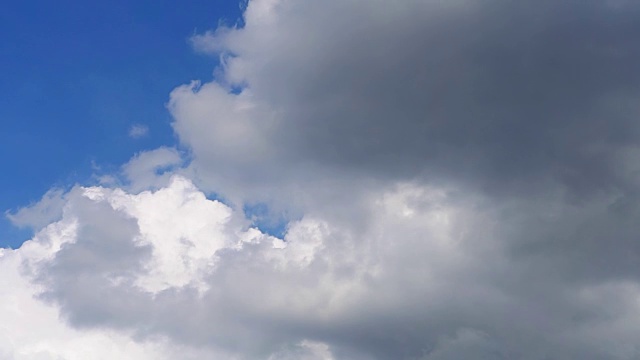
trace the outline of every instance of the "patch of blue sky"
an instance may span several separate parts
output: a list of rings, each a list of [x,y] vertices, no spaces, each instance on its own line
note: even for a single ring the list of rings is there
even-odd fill
[[[4,217],[0,217],[0,247],[5,248],[9,248],[14,249],[18,248],[27,240],[31,239],[33,236],[33,230],[29,228],[23,227],[17,227],[12,224],[8,218]]]
[[[161,146],[175,146],[176,139],[170,125],[172,119],[165,107],[171,89],[195,79],[210,80],[218,59],[192,52],[188,38],[195,33],[216,27],[221,21],[229,26],[237,23],[242,11],[237,0],[195,0],[181,3],[165,0],[116,0],[101,2],[26,0],[5,3],[0,14],[0,66],[3,70],[0,95],[0,211],[13,210],[38,200],[50,188],[90,182],[96,165],[103,169],[117,169],[135,153]],[[14,236],[24,236],[22,230],[11,229],[7,219],[0,221],[0,247],[19,243]],[[131,126],[142,126],[149,130],[144,136],[130,136]]]
[[[287,231],[288,225],[291,219],[284,213],[272,211],[267,204],[261,203],[253,204],[244,205],[243,210],[246,217],[252,221],[252,225],[254,226],[264,233],[283,239]]]

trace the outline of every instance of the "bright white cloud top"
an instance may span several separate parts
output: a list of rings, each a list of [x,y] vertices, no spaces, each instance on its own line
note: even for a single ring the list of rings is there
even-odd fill
[[[630,2],[580,1],[561,2],[455,1],[337,1],[249,0],[242,27],[222,27],[191,39],[197,50],[215,54],[223,60],[214,81],[180,86],[171,93],[168,107],[174,118],[173,128],[189,154],[165,147],[138,154],[122,167],[124,186],[76,187],[67,192],[51,191],[37,204],[11,215],[14,222],[39,229],[35,237],[16,250],[3,249],[0,258],[0,356],[10,359],[425,359],[635,359],[639,357],[640,306],[639,183],[637,160],[640,138],[635,99],[640,90],[640,53],[634,40],[639,30],[627,21],[640,16],[640,7]],[[290,220],[281,239],[268,234],[251,223],[243,208],[266,203],[274,216],[285,213]],[[206,197],[215,192],[225,203]]]

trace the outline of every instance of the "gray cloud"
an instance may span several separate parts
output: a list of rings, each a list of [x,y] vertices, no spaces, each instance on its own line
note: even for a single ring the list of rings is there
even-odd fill
[[[134,240],[138,231],[136,221],[122,213],[115,212],[106,204],[94,203],[82,197],[76,197],[72,203],[73,209],[66,210],[75,214],[80,225],[77,231],[75,241],[64,244],[55,255],[55,259],[38,271],[39,281],[47,285],[47,290],[43,295],[45,299],[54,299],[58,301],[62,311],[74,325],[82,326],[99,322],[109,322],[118,317],[130,316],[126,302],[128,297],[114,292],[112,284],[124,279],[125,283],[141,270],[141,262],[150,255],[150,248],[137,245]],[[100,308],[93,305],[106,299],[113,302],[117,309]]]
[[[557,181],[584,196],[595,191],[632,186],[620,168],[621,156],[637,145],[638,45],[633,41],[640,30],[635,23],[639,8],[630,2],[616,8],[606,1],[538,2],[488,2],[456,1],[445,4],[431,1],[415,1],[395,6],[350,1],[335,5],[314,5],[291,2],[279,3],[273,23],[247,23],[247,28],[209,36],[210,42],[222,43],[235,58],[229,59],[229,80],[248,84],[250,102],[264,111],[246,122],[260,129],[259,139],[276,155],[269,159],[254,146],[256,169],[261,161],[284,162],[283,167],[309,163],[350,171],[363,171],[376,177],[407,178],[422,176],[432,181],[455,182],[489,191],[539,191],[546,180]],[[183,129],[184,121],[178,108],[176,126],[178,133],[204,160],[221,152],[215,145],[199,147],[198,135]],[[246,141],[245,136],[226,141]],[[232,120],[220,119],[220,123],[231,124]],[[217,115],[209,114],[213,124]],[[207,43],[204,35],[198,43]]]
[[[636,355],[632,349],[629,357],[617,355],[619,346],[634,346],[633,331],[638,328],[636,299],[640,289],[633,280],[600,278],[585,282],[556,265],[552,256],[514,256],[510,249],[514,234],[504,234],[505,229],[519,224],[495,224],[507,218],[498,211],[487,208],[490,200],[426,189],[422,185],[406,186],[371,197],[369,223],[356,229],[308,217],[291,226],[286,237],[287,249],[274,248],[267,239],[246,242],[239,248],[231,245],[215,252],[213,267],[205,269],[205,282],[211,286],[203,293],[192,284],[173,286],[155,293],[140,287],[139,278],[149,272],[149,251],[185,241],[180,232],[189,230],[189,223],[180,222],[175,237],[141,248],[136,222],[152,228],[159,226],[148,221],[162,221],[164,211],[174,212],[171,198],[164,198],[167,206],[139,213],[129,206],[147,208],[177,184],[150,196],[144,193],[132,197],[103,189],[91,202],[83,198],[75,199],[65,216],[80,216],[75,240],[64,245],[51,260],[39,263],[36,268],[44,278],[45,298],[55,301],[74,326],[84,328],[106,327],[134,333],[139,340],[162,336],[185,346],[223,351],[242,359],[284,358],[308,349],[299,345],[309,340],[323,345],[336,359],[453,359],[475,353],[479,358],[538,359],[549,357],[625,359]],[[168,192],[178,199],[193,199],[193,193]],[[241,228],[215,237],[236,235]],[[217,222],[204,216],[197,221]],[[110,227],[116,226],[122,230],[115,233]],[[184,217],[179,209],[173,216]],[[521,225],[515,235],[522,237]],[[224,241],[234,245],[233,237]],[[231,221],[224,226],[239,226]]]
[[[495,233],[488,235],[502,253],[500,271],[462,276],[465,281],[476,280],[511,299],[500,306],[490,297],[480,311],[469,304],[483,301],[479,294],[462,295],[458,303],[448,299],[440,310],[445,315],[436,322],[420,316],[418,307],[406,311],[411,315],[382,320],[369,313],[359,319],[370,325],[343,332],[331,338],[332,344],[348,338],[358,348],[372,350],[374,358],[410,358],[421,345],[436,350],[438,338],[455,337],[456,325],[480,330],[510,358],[581,357],[616,357],[611,353],[599,353],[587,344],[576,345],[561,335],[598,318],[601,309],[582,305],[575,294],[588,287],[610,282],[637,281],[637,230],[633,220],[637,211],[638,87],[638,6],[631,2],[581,1],[559,2],[458,1],[450,2],[412,1],[395,5],[355,1],[315,4],[287,1],[262,3],[247,11],[245,28],[201,35],[194,42],[201,50],[228,54],[223,81],[174,91],[170,107],[176,118],[175,128],[184,143],[192,147],[203,185],[232,192],[240,182],[239,196],[250,199],[267,193],[290,204],[300,201],[303,206],[351,229],[362,242],[372,221],[364,193],[381,191],[397,181],[409,181],[461,190],[460,196],[480,195]],[[239,126],[257,131],[207,144],[194,129],[207,128],[220,133]],[[388,241],[397,242],[417,253],[432,240],[426,234],[412,247],[405,227],[385,232]],[[504,322],[510,317],[499,310],[504,307],[521,316],[520,322],[539,322],[537,330]],[[242,95],[221,95],[229,84],[246,86]],[[220,115],[205,104],[208,99],[226,108]],[[392,283],[413,275],[399,273],[387,280]],[[215,174],[216,167],[231,169],[222,176]],[[469,225],[471,234],[487,225]],[[408,291],[403,289],[380,289],[380,293]],[[405,300],[424,298],[408,292]],[[412,328],[422,336],[401,331]],[[456,292],[448,287],[442,293]]]

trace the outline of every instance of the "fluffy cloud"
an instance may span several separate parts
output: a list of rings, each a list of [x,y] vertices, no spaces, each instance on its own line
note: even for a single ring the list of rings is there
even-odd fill
[[[369,193],[367,221],[356,226],[331,222],[313,214],[291,223],[283,240],[263,234],[225,204],[209,200],[186,179],[176,175],[167,187],[135,194],[101,187],[77,188],[68,193],[62,219],[44,228],[20,249],[9,252],[1,259],[9,283],[22,284],[3,296],[20,297],[38,311],[23,312],[24,307],[5,307],[2,311],[17,324],[39,324],[42,333],[23,332],[21,336],[7,330],[12,346],[3,346],[18,359],[28,359],[24,349],[43,349],[44,353],[70,359],[79,358],[68,341],[57,342],[59,332],[75,339],[91,335],[91,350],[106,346],[130,355],[147,348],[162,353],[165,346],[179,346],[202,357],[218,356],[243,359],[334,358],[390,359],[397,358],[455,359],[473,354],[482,358],[542,358],[549,356],[592,358],[633,358],[637,350],[632,334],[639,329],[638,302],[640,287],[635,282],[623,279],[574,283],[570,272],[555,273],[564,268],[551,256],[538,253],[536,257],[514,255],[507,246],[515,230],[524,237],[521,223],[513,228],[500,223],[507,213],[523,213],[527,204],[513,204],[499,210],[488,207],[494,200],[414,183],[397,184],[382,194]],[[65,322],[56,321],[58,312]]]
[[[19,250],[0,249],[0,314],[0,358],[14,360],[48,360],[115,359],[173,359],[177,357],[188,359],[201,359],[206,355],[196,350],[188,349],[161,338],[138,341],[129,333],[112,331],[102,328],[87,328],[81,329],[72,327],[60,319],[59,308],[53,304],[45,301],[42,297],[44,287],[35,284],[32,277],[41,264],[52,260],[65,245],[76,241],[76,234],[81,224],[67,210],[63,219],[47,226],[38,233],[35,238],[27,242]],[[76,199],[77,192],[70,197]],[[84,274],[77,274],[81,279]]]
[[[136,155],[123,169],[128,181],[125,188],[89,187],[46,195],[40,203],[13,215],[14,221],[43,228],[19,250],[4,250],[0,263],[5,281],[19,285],[1,294],[35,309],[24,314],[17,307],[0,306],[0,313],[18,324],[41,324],[42,332],[31,334],[18,325],[5,327],[0,349],[16,359],[28,359],[34,348],[52,358],[79,359],[68,339],[87,338],[92,349],[108,348],[134,358],[139,350],[152,358],[178,358],[281,359],[635,359],[640,353],[634,334],[640,330],[639,225],[640,208],[637,158],[640,141],[637,122],[638,66],[638,5],[632,2],[590,1],[406,1],[399,4],[381,1],[335,1],[251,0],[246,7],[243,27],[221,28],[192,38],[196,50],[217,54],[223,60],[213,82],[184,85],[172,91],[169,103],[177,136],[190,153],[188,166],[175,149],[163,148]],[[254,228],[241,209],[259,203],[290,218],[281,239]],[[205,197],[215,192],[225,203]]]

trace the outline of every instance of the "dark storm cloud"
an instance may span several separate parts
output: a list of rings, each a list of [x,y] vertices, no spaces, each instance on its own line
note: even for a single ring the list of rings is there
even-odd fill
[[[390,19],[366,21],[368,4],[360,4],[347,14],[315,21],[295,37],[315,39],[320,36],[312,34],[330,26],[339,30],[327,30],[334,38],[295,44],[265,61],[265,75],[250,84],[253,91],[273,103],[283,114],[274,138],[285,143],[284,153],[299,160],[363,170],[376,176],[407,177],[422,175],[430,179],[457,181],[494,190],[523,186],[529,192],[533,184],[547,180],[558,181],[574,190],[585,193],[630,185],[620,169],[620,153],[638,144],[639,130],[637,97],[640,92],[640,47],[636,40],[640,34],[638,5],[630,4],[617,8],[604,1],[532,2],[491,1],[483,3],[468,2],[455,9],[429,2],[416,4],[412,14],[391,12]],[[299,65],[300,57],[310,64]]]

